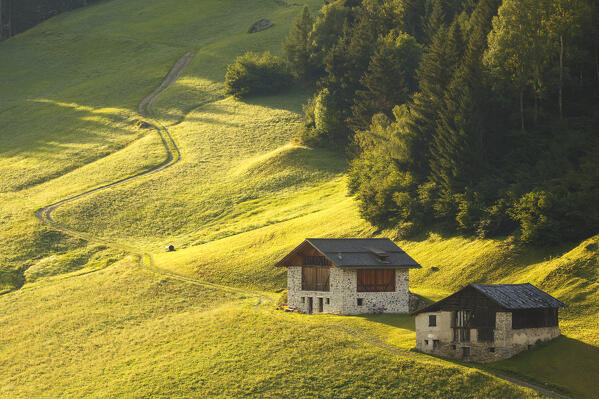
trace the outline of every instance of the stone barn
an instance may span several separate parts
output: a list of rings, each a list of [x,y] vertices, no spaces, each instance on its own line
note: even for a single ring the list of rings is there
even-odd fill
[[[485,363],[508,358],[531,347],[539,342],[549,341],[560,335],[558,323],[558,309],[567,305],[532,285],[528,284],[506,284],[494,285],[472,284],[446,298],[415,312],[416,342],[416,349],[426,353],[461,360]]]
[[[362,314],[367,313],[409,313],[409,269],[420,268],[419,264],[389,239],[307,239],[275,265],[279,267],[288,267],[288,306],[304,313]]]

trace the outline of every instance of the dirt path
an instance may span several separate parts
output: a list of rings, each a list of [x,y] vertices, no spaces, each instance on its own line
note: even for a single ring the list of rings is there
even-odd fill
[[[258,307],[264,300],[268,301],[272,299],[263,293],[241,289],[193,279],[163,270],[156,266],[152,255],[130,245],[113,242],[81,232],[72,229],[56,221],[52,216],[53,212],[61,206],[85,197],[126,183],[145,176],[163,171],[179,162],[181,158],[180,151],[168,128],[155,119],[152,110],[153,103],[178,80],[194,57],[194,53],[188,52],[176,62],[158,88],[142,100],[138,106],[138,111],[141,116],[147,119],[149,124],[156,130],[160,137],[167,154],[165,161],[156,167],[122,179],[95,188],[49,205],[36,212],[36,217],[45,224],[55,229],[71,236],[83,239],[90,242],[100,243],[109,247],[125,251],[138,256],[140,264],[143,268],[156,274],[200,286],[213,288],[254,297],[258,300]]]
[[[54,228],[70,235],[92,241],[100,242],[107,245],[116,246],[104,240],[82,233],[72,230],[65,226],[60,224],[53,219],[52,214],[58,207],[68,203],[99,192],[125,183],[147,175],[153,174],[164,170],[179,162],[181,156],[179,149],[171,135],[169,129],[161,124],[157,121],[151,120],[149,124],[156,130],[159,135],[167,153],[167,157],[164,162],[152,169],[147,170],[126,178],[104,185],[95,188],[69,198],[56,202],[41,209],[36,212],[36,217],[44,223]],[[141,101],[138,107],[138,110],[141,116],[151,119],[153,116],[151,106],[156,99],[176,82],[190,62],[193,57],[193,53],[187,53],[178,60],[157,89]],[[132,248],[120,245],[115,245],[121,249],[131,250]]]
[[[139,173],[95,188],[49,205],[37,211],[36,216],[40,221],[48,226],[71,236],[83,239],[90,242],[100,243],[112,248],[125,251],[138,256],[140,264],[143,268],[158,275],[199,286],[223,290],[229,292],[237,293],[257,298],[256,308],[265,302],[271,302],[272,298],[261,292],[227,286],[194,279],[163,270],[156,266],[152,255],[130,245],[111,242],[101,238],[73,230],[59,223],[53,218],[52,213],[61,206],[85,197],[126,183],[142,177],[163,171],[180,161],[181,153],[168,128],[155,119],[152,110],[153,103],[179,79],[195,55],[189,51],[176,62],[159,86],[139,103],[138,111],[158,133],[167,153],[167,157],[164,162],[154,168]],[[329,328],[349,335],[367,344],[398,356],[418,360],[421,356],[414,353],[387,343],[358,329],[329,325]],[[542,387],[511,377],[484,371],[516,385],[532,389],[546,396],[563,399],[569,398]]]

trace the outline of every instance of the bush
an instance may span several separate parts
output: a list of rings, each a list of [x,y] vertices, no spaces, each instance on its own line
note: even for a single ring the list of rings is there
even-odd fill
[[[305,144],[312,146],[321,146],[330,145],[333,147],[339,132],[343,129],[343,122],[340,113],[336,111],[337,107],[332,98],[328,89],[324,89],[310,99],[304,109],[304,127],[301,133],[301,141]]]
[[[293,77],[286,64],[278,57],[272,55],[268,52],[261,55],[253,52],[248,52],[238,57],[233,64],[228,65],[225,77],[225,87],[228,94],[231,94],[238,98],[242,98],[254,95],[269,94],[277,93],[291,86],[293,82]]]
[[[520,198],[511,211],[512,217],[520,223],[521,229],[521,240],[526,243],[540,244],[541,243],[550,244],[559,241],[560,236],[559,231],[559,222],[553,217],[555,202],[552,193],[540,190],[527,193]]]

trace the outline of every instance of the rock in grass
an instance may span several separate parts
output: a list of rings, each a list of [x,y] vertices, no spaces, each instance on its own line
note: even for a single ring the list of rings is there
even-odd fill
[[[150,123],[140,120],[135,120],[134,122],[136,127],[139,129],[149,129],[153,127]]]
[[[260,19],[260,20],[256,22],[249,28],[248,33],[253,33],[265,30],[273,26],[273,22],[269,20],[265,19]]]

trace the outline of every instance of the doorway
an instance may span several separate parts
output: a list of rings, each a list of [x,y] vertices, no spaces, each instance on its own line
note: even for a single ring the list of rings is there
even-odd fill
[[[308,314],[312,314],[313,312],[313,299],[312,297],[308,297]]]
[[[469,360],[470,354],[470,347],[463,347],[462,350],[462,359],[465,360]]]
[[[323,310],[324,298],[319,298],[318,310],[321,314],[322,313],[324,309]]]

